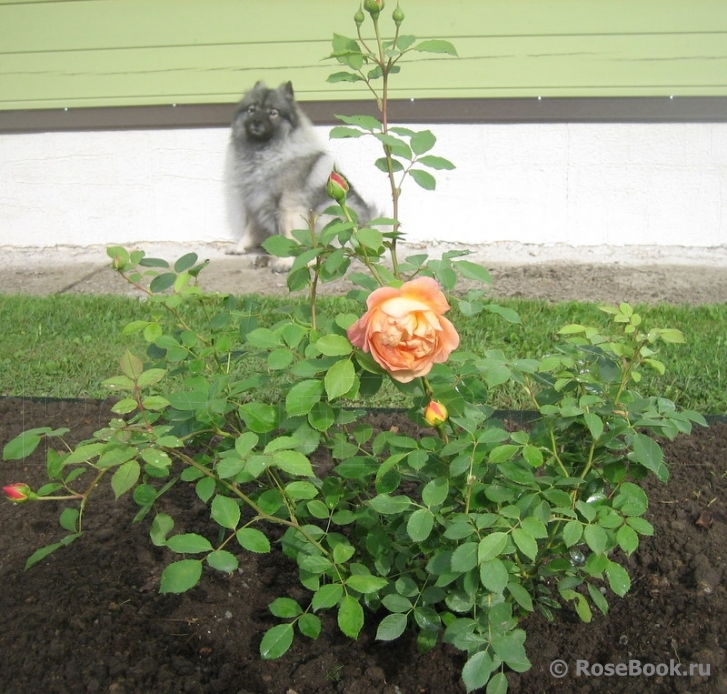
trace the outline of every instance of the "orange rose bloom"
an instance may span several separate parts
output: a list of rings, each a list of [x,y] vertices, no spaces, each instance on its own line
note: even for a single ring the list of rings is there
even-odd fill
[[[451,322],[443,316],[450,307],[437,282],[430,277],[421,277],[403,284],[400,288],[382,287],[372,292],[367,300],[368,311],[347,330],[348,337],[353,345],[371,353],[376,362],[392,375],[395,380],[404,383],[429,373],[433,364],[445,362],[451,353],[459,344],[459,336]]]

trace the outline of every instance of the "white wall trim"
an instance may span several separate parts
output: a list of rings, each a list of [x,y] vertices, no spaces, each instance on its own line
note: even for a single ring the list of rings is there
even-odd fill
[[[727,123],[570,123],[438,124],[430,127],[439,139],[434,152],[453,160],[458,169],[437,172],[438,191],[421,191],[411,180],[405,185],[400,215],[410,242],[482,244],[515,243],[530,246],[718,248],[727,244]],[[21,247],[80,246],[138,242],[223,243],[234,241],[225,217],[223,174],[228,128],[175,129],[0,134],[0,246]],[[360,191],[388,210],[386,179],[371,163],[381,154],[372,139],[331,141],[343,169]]]

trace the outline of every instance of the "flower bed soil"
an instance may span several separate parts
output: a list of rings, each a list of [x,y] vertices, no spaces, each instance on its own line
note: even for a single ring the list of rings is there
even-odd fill
[[[295,579],[297,568],[276,549],[269,556],[240,552],[241,570],[229,576],[208,569],[198,587],[183,595],[159,595],[159,574],[172,555],[150,544],[147,522],[131,525],[136,506],[126,497],[116,502],[106,489],[87,510],[82,538],[25,572],[24,561],[37,548],[61,538],[56,501],[29,507],[0,503],[0,689],[7,694],[57,694],[91,692],[114,694],[296,694],[453,694],[465,691],[459,677],[463,654],[440,644],[428,655],[418,655],[412,637],[388,644],[375,641],[375,617],[355,643],[340,635],[331,616],[324,617],[324,631],[316,642],[299,636],[288,654],[276,661],[261,661],[257,651],[263,632],[275,623],[266,606],[280,594],[306,600]],[[626,694],[727,692],[727,597],[725,589],[727,550],[727,424],[716,424],[664,445],[672,476],[668,485],[646,481],[651,503],[647,517],[657,530],[628,562],[634,586],[623,600],[611,595],[609,615],[595,614],[592,624],[583,624],[569,607],[560,611],[552,625],[536,614],[523,623],[529,635],[526,645],[533,669],[521,675],[509,673],[510,691],[529,694],[610,692]],[[79,440],[108,422],[109,403],[0,399],[0,445],[24,429],[36,426],[69,426]],[[178,485],[165,498],[177,522],[176,531],[197,532],[214,539],[216,526],[209,520],[208,510],[185,485]],[[683,675],[575,677],[576,659],[599,665],[624,663],[679,664]],[[43,481],[45,454],[38,450],[30,460],[1,463],[0,484],[24,481],[35,487]],[[550,675],[549,666],[554,659],[565,659],[572,671],[560,680]],[[687,671],[691,662],[709,666],[709,677]],[[387,414],[380,423],[388,427],[396,423]]]

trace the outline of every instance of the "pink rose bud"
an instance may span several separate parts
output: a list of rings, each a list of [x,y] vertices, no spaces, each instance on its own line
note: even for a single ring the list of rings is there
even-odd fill
[[[3,491],[9,500],[15,503],[22,503],[31,499],[34,495],[29,486],[23,483],[16,483],[3,487]]]
[[[432,400],[426,409],[424,416],[425,419],[430,426],[437,427],[442,425],[448,419],[448,413],[446,407],[442,404],[436,401]]]
[[[395,23],[396,27],[399,27],[403,21],[405,17],[404,13],[398,4],[392,15],[392,17]]]
[[[344,201],[349,190],[349,185],[345,178],[335,171],[333,171],[330,175],[326,185],[326,192],[328,196],[340,203]]]
[[[384,7],[384,0],[365,0],[364,5],[364,9],[369,12],[373,19],[377,19],[381,11]]]

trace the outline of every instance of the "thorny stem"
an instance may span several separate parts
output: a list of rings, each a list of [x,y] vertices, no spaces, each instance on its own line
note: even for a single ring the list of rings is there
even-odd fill
[[[558,452],[558,447],[556,439],[554,430],[550,422],[547,423],[551,446],[551,450],[555,459],[564,475],[568,478],[569,474]]]
[[[476,480],[475,476],[473,475],[474,461],[475,457],[476,441],[473,441],[472,453],[470,459],[470,463],[466,482],[465,505],[464,513],[468,514],[470,509],[471,499],[474,484]]]
[[[320,257],[316,256],[315,266],[312,271],[312,277],[310,285],[310,291],[311,323],[313,330],[317,329],[317,288],[320,270]],[[308,223],[311,233],[313,244],[314,247],[316,244],[315,219],[313,211],[311,209]]]
[[[368,76],[360,68],[358,71],[368,88],[371,92],[382,115],[382,134],[388,135],[389,131],[388,116],[388,80],[390,72],[397,60],[393,58],[386,59],[377,19],[373,20],[378,52],[378,57],[365,41],[362,35],[360,26],[357,27],[357,34],[360,42],[375,64],[379,66],[382,72],[382,80],[383,84],[381,97],[377,92]],[[401,191],[395,180],[391,150],[389,145],[383,144],[392,199],[392,216],[395,221],[393,231],[397,232],[400,225],[398,220],[399,212],[399,199]],[[396,248],[396,237],[394,237],[389,247],[392,261],[393,271],[396,277],[400,278],[399,266]],[[397,25],[394,41],[394,46],[398,40],[399,28]]]
[[[303,535],[305,539],[325,555],[330,555],[329,551],[310,535],[297,521],[294,516],[292,520],[288,520],[271,515],[267,513],[235,485],[221,479],[206,467],[185,454],[178,451],[173,452],[188,465],[195,468],[203,474],[221,484],[230,492],[239,498],[257,514],[257,519],[292,527]]]
[[[382,72],[382,93],[380,101],[380,108],[382,116],[382,133],[388,135],[389,131],[388,114],[388,81],[391,68],[393,64],[391,59],[387,60],[385,54],[378,24],[378,18],[374,18],[373,22],[378,49],[378,64]],[[384,148],[387,165],[387,170],[392,197],[392,214],[395,221],[393,230],[396,235],[399,228],[399,199],[401,191],[396,184],[393,168],[393,162],[390,147],[385,144]],[[399,274],[396,246],[397,240],[394,234],[390,247],[394,275],[398,278]],[[395,34],[398,38],[398,26]]]
[[[622,377],[614,401],[615,403],[619,403],[622,393],[626,388],[631,377],[631,372],[642,363],[643,359],[639,358],[628,360],[624,358],[622,360]],[[640,354],[643,347],[647,344],[648,340],[643,340],[638,343],[635,352],[636,355]]]
[[[594,455],[596,444],[596,440],[592,440],[588,456],[588,459],[580,476],[584,480],[586,476],[590,470],[593,465],[594,461]]]
[[[362,260],[380,286],[385,286],[387,283],[383,281],[374,264],[369,260],[367,249],[362,244],[358,244],[361,250],[361,255],[357,257]],[[345,204],[345,202],[340,202],[339,205],[347,221],[355,225],[355,223],[349,209]]]
[[[272,469],[268,468],[267,471],[268,478],[277,488],[281,495],[286,506],[289,516],[294,524],[298,526],[299,524],[295,514],[294,508],[287,494],[286,494],[284,486],[278,475]]]
[[[99,483],[108,470],[104,469],[100,470],[89,486],[86,491],[82,496],[82,499],[79,510],[78,525],[78,530],[80,533],[81,529],[83,515],[91,493]]]
[[[150,297],[155,295],[153,292],[143,285],[133,280],[122,269],[115,269],[121,275],[124,280]],[[194,332],[192,328],[186,323],[178,311],[166,303],[163,303],[164,308],[172,314],[177,320],[182,328]],[[197,334],[197,337],[206,345],[210,345],[209,341],[204,339],[202,336]]]
[[[318,258],[316,261],[316,265],[312,273],[313,275],[310,285],[310,297],[311,319],[311,326],[313,330],[317,330],[317,285],[319,277],[319,272],[320,268]]]
[[[50,501],[73,500],[77,500],[84,499],[85,494],[79,493],[74,494],[64,495],[40,496],[33,496],[31,501]]]
[[[89,485],[84,493],[73,493],[66,495],[38,496],[34,496],[33,501],[54,501],[81,500],[78,519],[78,531],[80,534],[81,530],[83,513],[88,502],[90,495],[99,483],[102,477],[106,474],[107,470],[101,470]],[[74,491],[69,488],[69,491]]]
[[[555,460],[559,466],[564,476],[570,476],[563,462],[560,457],[558,450],[558,446],[553,428],[550,422],[546,420],[550,441],[550,450],[552,453]],[[535,406],[537,411],[539,410],[539,406],[529,380],[525,379],[523,386],[528,396]]]
[[[366,42],[362,35],[361,30],[361,25],[357,25],[357,30],[358,38],[367,53],[373,54],[373,52]],[[374,97],[375,95],[378,101],[378,97],[374,92]],[[371,88],[369,83],[370,90]]]

